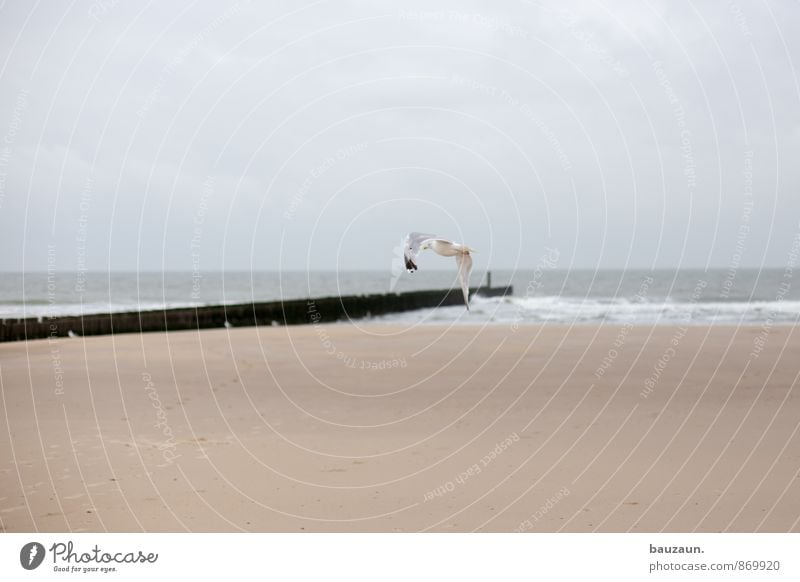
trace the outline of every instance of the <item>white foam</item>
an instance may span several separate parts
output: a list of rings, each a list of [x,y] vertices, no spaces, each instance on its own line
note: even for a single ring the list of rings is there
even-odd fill
[[[673,324],[695,325],[715,323],[738,324],[794,324],[800,322],[800,301],[763,301],[743,302],[739,301],[685,302],[666,301],[658,302],[635,302],[624,299],[581,299],[550,297],[473,298],[469,314],[460,306],[442,307],[388,315],[376,318],[384,322],[413,323],[458,323],[462,324],[489,323],[505,324],[546,323],[576,324],[601,323]]]

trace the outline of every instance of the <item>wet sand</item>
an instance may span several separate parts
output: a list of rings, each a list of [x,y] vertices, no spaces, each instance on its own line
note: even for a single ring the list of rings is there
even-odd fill
[[[343,325],[229,329],[65,339],[0,344],[2,444],[0,448],[0,527],[7,531],[546,531],[800,531],[800,403],[797,392],[800,344],[795,328],[620,326],[586,327],[416,327]]]

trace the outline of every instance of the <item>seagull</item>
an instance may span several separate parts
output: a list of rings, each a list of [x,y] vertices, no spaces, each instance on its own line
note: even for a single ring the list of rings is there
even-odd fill
[[[465,304],[469,311],[469,278],[472,268],[472,258],[470,253],[476,251],[468,246],[445,239],[435,235],[413,232],[406,237],[404,251],[405,265],[408,272],[412,273],[417,270],[416,258],[420,251],[430,249],[442,256],[448,257],[455,256],[459,271],[459,277]]]

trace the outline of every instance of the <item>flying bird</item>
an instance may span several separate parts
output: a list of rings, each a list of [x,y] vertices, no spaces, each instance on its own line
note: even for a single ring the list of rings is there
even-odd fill
[[[414,232],[406,237],[404,252],[405,264],[407,270],[412,273],[417,270],[416,258],[420,251],[430,249],[442,256],[449,257],[455,257],[459,269],[458,273],[465,304],[469,311],[469,278],[472,268],[472,258],[470,253],[477,251],[467,246],[434,235]]]

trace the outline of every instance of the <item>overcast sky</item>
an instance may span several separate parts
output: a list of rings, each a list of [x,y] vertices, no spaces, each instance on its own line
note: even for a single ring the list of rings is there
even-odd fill
[[[391,266],[392,249],[407,231],[434,232],[478,247],[477,266],[534,268],[551,249],[558,249],[560,267],[784,266],[800,226],[800,37],[800,6],[795,2],[585,2],[565,10],[560,2],[381,2],[131,2],[5,1],[0,14],[0,270],[64,270],[321,269],[385,269]]]

